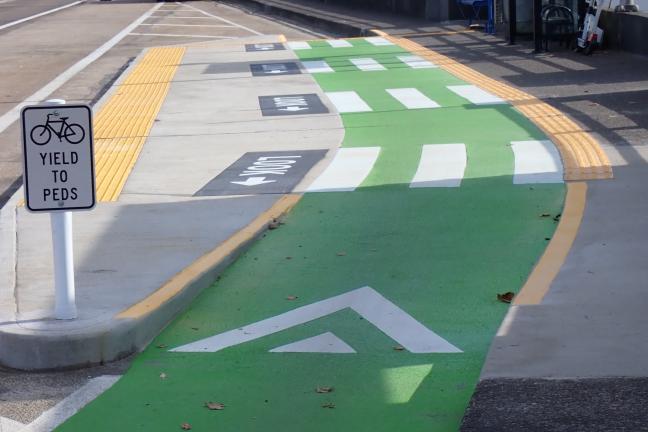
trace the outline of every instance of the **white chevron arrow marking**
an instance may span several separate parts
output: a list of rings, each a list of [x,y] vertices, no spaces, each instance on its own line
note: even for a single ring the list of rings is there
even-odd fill
[[[334,313],[347,308],[352,309],[406,349],[413,353],[458,353],[462,351],[429,329],[369,286],[365,286],[346,293],[307,305],[273,317],[172,349],[175,352],[216,352],[226,348],[257,339]]]

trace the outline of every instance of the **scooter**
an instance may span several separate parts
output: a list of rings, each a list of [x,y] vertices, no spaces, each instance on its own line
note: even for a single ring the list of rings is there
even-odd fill
[[[587,55],[591,54],[593,50],[602,44],[604,31],[598,26],[602,8],[599,0],[586,0],[588,6],[581,34],[577,41],[577,50],[582,52]],[[611,6],[612,0],[609,1],[609,6]]]

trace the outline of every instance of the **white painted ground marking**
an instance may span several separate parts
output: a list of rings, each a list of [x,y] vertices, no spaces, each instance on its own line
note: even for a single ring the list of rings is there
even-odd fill
[[[271,183],[276,182],[276,180],[266,180],[265,181],[266,177],[249,177],[244,181],[230,181],[230,183],[237,184],[245,186],[258,186],[256,185]]]
[[[418,56],[414,55],[407,55],[405,56],[397,56],[398,59],[410,67],[415,69],[428,68],[437,68],[438,66],[433,63]]]
[[[326,61],[320,60],[315,60],[313,61],[302,61],[302,64],[308,73],[331,73],[335,71],[330,67]]]
[[[339,113],[365,112],[373,111],[360,96],[355,91],[344,91],[342,92],[327,92],[325,93],[329,99],[335,106]]]
[[[80,60],[36,92],[1,116],[0,117],[0,134],[15,121],[19,118],[21,109],[28,105],[39,103],[45,99],[79,72],[96,60],[113,47],[150,16],[150,14],[162,5],[162,2],[154,6],[128,26],[108,41],[87,56]]]
[[[349,42],[346,40],[334,39],[330,39],[326,41],[331,47],[336,48],[343,48],[352,47],[353,45]]]
[[[206,16],[214,18],[226,23],[230,24],[247,31],[257,35],[262,35],[264,34],[248,27],[239,24],[224,18],[217,16],[188,4],[183,4],[177,1],[176,4],[186,7],[199,12]]]
[[[348,308],[352,309],[406,349],[413,353],[458,353],[463,352],[436,334],[370,287],[366,286],[340,295],[310,304],[270,318],[188,344],[172,349],[173,352],[216,352],[226,348],[250,341],[312,321]]]
[[[356,67],[363,71],[379,71],[386,70],[386,68],[372,58],[355,58],[350,60]]]
[[[466,149],[464,144],[437,144],[435,145],[424,145],[422,149],[422,153],[417,171],[410,185],[411,188],[444,187],[459,187],[463,178],[467,163]]]
[[[155,14],[150,17],[152,18],[162,18],[167,19],[165,18],[182,19],[197,19],[195,18],[202,19],[211,19],[213,20],[215,18],[203,16],[187,16],[169,15],[170,14],[165,15]]]
[[[235,26],[223,24],[222,25],[216,24],[217,25],[205,24],[171,24],[151,23],[144,23],[139,26],[156,26],[179,27],[197,27],[220,28],[235,28]]]
[[[309,49],[313,48],[307,43],[309,42],[301,41],[293,41],[291,42],[287,42],[288,47],[293,50],[298,50]]]
[[[171,16],[162,16],[154,15],[149,18],[154,18],[175,19],[198,19],[211,20],[215,19],[213,17],[205,16],[189,16],[185,17]],[[232,27],[236,27],[238,26],[234,26]]]
[[[321,175],[308,187],[307,192],[345,192],[354,191],[365,179],[372,170],[380,152],[380,147],[366,147],[362,148],[340,148],[331,163]]]
[[[327,332],[317,336],[305,339],[278,347],[269,351],[272,352],[285,352],[328,353],[357,353],[354,349],[341,339],[331,332]]]
[[[174,34],[152,33],[141,33],[133,32],[128,35],[139,36],[144,36],[167,37],[178,37],[183,38],[181,37],[197,38],[220,39],[236,39],[236,37],[220,36],[193,35],[185,34]]]
[[[53,407],[42,414],[34,421],[19,431],[21,432],[48,432],[53,430],[73,415],[90,402],[95,399],[119,380],[120,376],[103,375],[89,380],[86,384]]]
[[[84,2],[84,0],[80,0],[52,9],[30,16],[11,22],[1,25],[0,26],[0,30],[14,26],[49,14],[71,7],[79,4]]]
[[[407,108],[411,109],[438,108],[441,105],[430,99],[416,88],[399,88],[397,89],[386,89],[387,92]]]
[[[394,45],[393,43],[386,39],[381,37],[368,37],[364,39],[371,44],[377,46],[385,46]]]
[[[18,432],[23,430],[25,426],[24,424],[5,417],[0,417],[0,432]]]
[[[529,141],[516,141],[511,143],[515,161],[513,183],[517,184],[540,183],[563,183],[563,168],[559,152],[550,140],[545,140],[539,141],[535,140]]]
[[[498,104],[505,104],[506,101],[474,85],[458,85],[454,86],[446,86],[449,90],[477,105]]]

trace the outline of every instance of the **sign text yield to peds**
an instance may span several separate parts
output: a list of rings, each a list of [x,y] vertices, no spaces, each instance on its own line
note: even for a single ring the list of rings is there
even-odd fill
[[[51,106],[32,106],[24,108],[21,113],[24,163],[24,187],[27,208],[32,211],[74,210],[91,209],[95,204],[95,184],[92,127],[92,113],[90,107],[83,105],[55,105]]]

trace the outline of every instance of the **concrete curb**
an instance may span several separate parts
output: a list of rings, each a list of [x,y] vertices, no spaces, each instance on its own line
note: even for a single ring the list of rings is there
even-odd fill
[[[24,370],[47,370],[84,367],[120,359],[143,349],[164,327],[204,289],[210,286],[219,274],[267,230],[268,223],[287,214],[297,202],[299,196],[291,194],[292,200],[280,200],[267,211],[258,216],[251,224],[234,234],[224,244],[235,238],[235,243],[229,245],[229,251],[218,260],[195,271],[195,275],[171,296],[155,307],[135,318],[115,317],[110,321],[98,325],[92,330],[85,329],[81,332],[67,332],[62,329],[45,331],[39,334],[23,328],[18,322],[0,323],[0,364],[7,367]],[[237,239],[240,233],[245,233],[243,238]]]

